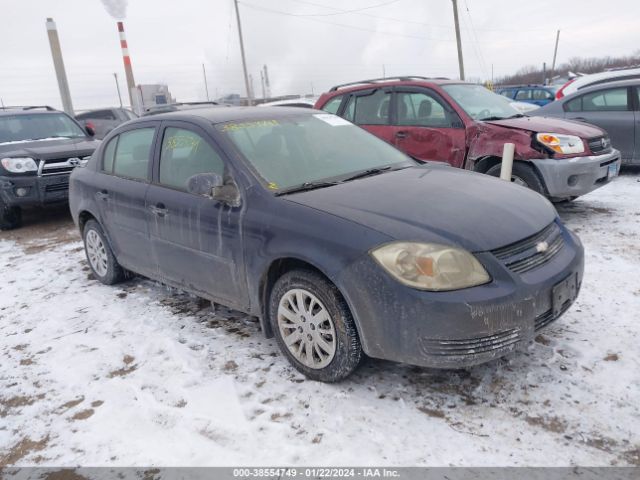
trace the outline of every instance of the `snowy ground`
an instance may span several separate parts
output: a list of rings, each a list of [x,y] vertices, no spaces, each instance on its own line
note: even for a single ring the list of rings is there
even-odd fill
[[[96,466],[295,465],[501,465],[640,465],[640,286],[640,170],[624,174],[615,183],[560,208],[561,217],[581,236],[586,249],[586,272],[581,296],[568,313],[526,350],[489,364],[463,371],[437,371],[369,359],[348,381],[333,386],[307,381],[287,364],[273,341],[263,339],[254,320],[224,309],[214,312],[209,304],[139,277],[117,287],[105,287],[90,277],[78,236],[64,210],[51,212],[49,222],[32,216],[24,229],[0,234],[0,465]]]

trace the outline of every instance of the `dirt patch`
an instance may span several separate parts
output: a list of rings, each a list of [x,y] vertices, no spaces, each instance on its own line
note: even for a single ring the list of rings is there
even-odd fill
[[[49,441],[49,435],[41,440],[35,441],[27,437],[24,438],[10,448],[7,454],[0,456],[0,468],[12,465],[14,465],[22,459],[32,453],[43,450],[47,445]]]
[[[232,360],[230,360],[224,365],[223,370],[227,372],[231,372],[237,370],[238,366],[236,362]]]
[[[567,425],[565,421],[557,417],[535,417],[527,416],[526,419],[527,423],[533,426],[537,426],[554,433],[563,433],[566,431]]]
[[[89,480],[88,478],[83,476],[79,474],[74,470],[70,469],[62,469],[60,470],[46,473],[46,476],[42,477],[45,480]]]
[[[20,365],[25,366],[33,365],[35,362],[30,358],[26,358],[28,359],[23,359],[20,361]]]
[[[636,466],[640,466],[640,447],[637,447],[637,448],[630,450],[627,451],[622,454],[621,457],[626,463]]]
[[[95,408],[100,407],[104,402],[100,400],[99,400],[91,403],[91,406]]]
[[[45,394],[41,394],[36,397],[28,396],[17,396],[11,397],[7,399],[0,398],[0,407],[2,407],[0,410],[0,418],[4,418],[8,415],[10,410],[26,406],[30,406],[38,400],[44,399]]]
[[[108,378],[121,377],[125,376],[137,370],[137,364],[133,364],[135,357],[126,354],[123,358],[123,362],[125,365],[125,367],[112,371],[108,374]]]
[[[618,354],[612,353],[613,354],[608,354],[605,358],[604,356],[604,361],[618,361],[619,359],[619,358]]]
[[[279,413],[273,413],[270,417],[272,421],[277,422],[281,421],[282,420],[287,419],[292,417],[292,414],[290,413],[281,414]]]
[[[438,418],[445,419],[446,417],[445,413],[440,410],[436,409],[432,409],[427,407],[418,407],[418,410],[427,415],[434,418]]]
[[[92,409],[88,409],[78,412],[71,417],[71,419],[76,421],[79,420],[85,420],[91,417],[96,412]]]
[[[84,401],[85,397],[81,396],[80,398],[66,402],[55,410],[59,414],[63,413],[68,410],[78,405]]]

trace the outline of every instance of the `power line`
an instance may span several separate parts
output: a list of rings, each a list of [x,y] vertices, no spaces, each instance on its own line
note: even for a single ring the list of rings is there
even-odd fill
[[[340,10],[332,13],[316,14],[291,14],[292,16],[305,17],[331,16],[354,13],[358,13],[363,11],[381,7],[396,3],[401,0],[389,0],[389,1],[361,8],[350,10],[334,9],[336,10]],[[325,8],[333,8],[320,5],[316,4],[314,5],[319,6]],[[300,3],[305,3],[313,5],[312,3],[308,2],[297,2]]]
[[[379,34],[389,35],[407,38],[411,38],[424,40],[428,40],[436,42],[453,42],[456,40],[448,39],[432,38],[424,36],[407,34],[378,30],[333,22],[326,21],[308,17],[301,17],[295,14],[272,9],[259,6],[242,1],[243,2],[237,2],[244,6],[252,9],[269,13],[300,18],[310,21],[356,30],[364,31]]]
[[[467,15],[468,15],[471,28],[470,29],[474,37],[475,41],[473,44],[473,46],[477,56],[479,65],[486,79],[487,77],[486,64],[483,56],[479,46],[479,42],[474,26],[473,22],[468,5],[467,0],[464,0],[465,7]]]

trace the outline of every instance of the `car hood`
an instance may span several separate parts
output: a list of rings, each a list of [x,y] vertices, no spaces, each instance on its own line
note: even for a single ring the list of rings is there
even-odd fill
[[[557,215],[553,206],[542,196],[528,189],[484,175],[443,166],[434,166],[430,164],[386,173],[320,189],[292,194],[283,198],[354,222],[376,230],[397,240],[432,242],[459,246],[473,252],[490,250],[510,244],[537,233],[552,222]]]
[[[604,135],[604,131],[596,126],[580,122],[556,118],[540,116],[528,117],[528,116],[487,122],[486,123],[503,127],[516,129],[527,130],[536,133],[555,133],[572,135],[576,135],[582,138],[590,138]]]
[[[17,142],[0,144],[0,153],[3,157],[12,156],[28,156],[37,159],[61,158],[77,156],[84,156],[91,155],[95,149],[99,146],[100,141],[85,137],[80,138],[65,138],[40,140],[25,142]]]

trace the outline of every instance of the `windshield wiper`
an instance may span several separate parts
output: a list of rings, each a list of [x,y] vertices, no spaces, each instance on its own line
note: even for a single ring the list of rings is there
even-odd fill
[[[281,190],[275,193],[275,196],[280,196],[288,194],[300,192],[337,185],[341,182],[304,182],[304,183]]]
[[[390,169],[392,166],[383,166],[385,167],[373,168],[357,173],[342,180],[344,182],[379,174]]]
[[[490,116],[492,117],[488,117],[479,119],[479,121],[492,121],[501,120],[505,119],[505,117],[495,116]]]
[[[517,113],[517,114],[512,115],[506,118],[512,119],[510,118],[521,118],[527,116],[521,113]]]

